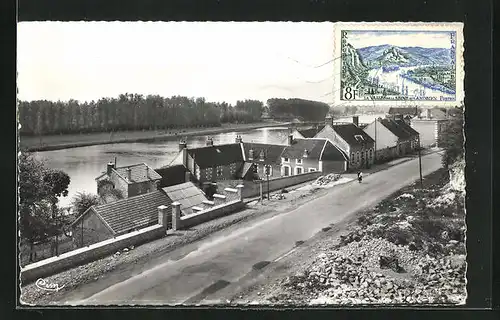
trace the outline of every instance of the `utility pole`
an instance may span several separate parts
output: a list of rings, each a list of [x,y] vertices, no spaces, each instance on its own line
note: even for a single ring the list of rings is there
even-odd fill
[[[375,139],[373,140],[375,140],[374,147],[374,163],[376,163],[377,157],[376,158],[377,144],[377,124],[378,118],[375,118],[375,124],[374,128],[375,133],[374,135]]]
[[[267,199],[270,200],[270,189],[269,191],[270,187],[269,182],[270,169],[270,165],[266,165],[266,169],[267,183]]]
[[[420,182],[421,187],[423,190],[423,181],[422,172],[421,155],[421,151],[420,138],[420,134],[418,137],[418,148],[419,164]]]
[[[258,181],[260,182],[260,200],[262,204],[263,198],[263,191],[262,180]]]

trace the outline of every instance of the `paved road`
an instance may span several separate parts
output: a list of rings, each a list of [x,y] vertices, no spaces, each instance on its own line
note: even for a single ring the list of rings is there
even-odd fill
[[[295,246],[297,241],[305,241],[330,224],[339,222],[357,211],[374,204],[417,179],[419,175],[418,158],[366,176],[361,184],[355,182],[341,185],[330,190],[326,195],[319,197],[292,211],[256,222],[229,234],[223,232],[218,236],[201,241],[196,249],[178,260],[167,260],[151,269],[117,284],[111,286],[83,300],[66,302],[73,304],[196,304],[211,300],[211,296],[217,296],[217,291],[236,286],[259,268],[287,253]],[[422,157],[423,174],[426,175],[440,168],[441,155],[436,153]],[[81,287],[82,293],[84,297],[85,287]]]

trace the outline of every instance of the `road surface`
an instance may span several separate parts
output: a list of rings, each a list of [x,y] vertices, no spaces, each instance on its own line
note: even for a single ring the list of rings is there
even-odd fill
[[[173,252],[151,269],[96,292],[95,285],[83,286],[76,291],[70,301],[59,302],[73,305],[148,304],[152,305],[165,304],[201,304],[211,300],[211,296],[216,296],[218,291],[239,286],[239,281],[244,281],[258,269],[276,261],[291,251],[298,241],[305,241],[333,223],[337,223],[358,211],[371,206],[419,178],[418,158],[381,171],[365,176],[362,183],[352,182],[332,188],[326,195],[314,199],[295,210],[253,223],[232,233],[221,232],[214,237],[199,241],[187,254],[180,257]],[[434,153],[422,157],[423,176],[433,172],[441,167],[441,153]]]

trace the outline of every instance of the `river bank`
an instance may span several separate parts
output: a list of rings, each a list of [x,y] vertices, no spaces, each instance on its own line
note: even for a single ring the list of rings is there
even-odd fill
[[[219,134],[234,131],[243,131],[269,127],[284,126],[289,124],[285,122],[268,121],[248,124],[225,124],[220,127],[204,128],[194,128],[171,130],[130,131],[90,133],[84,134],[51,135],[43,136],[25,136],[19,138],[19,144],[21,148],[31,152],[56,150],[97,145],[133,142],[151,142],[176,139],[181,137]]]

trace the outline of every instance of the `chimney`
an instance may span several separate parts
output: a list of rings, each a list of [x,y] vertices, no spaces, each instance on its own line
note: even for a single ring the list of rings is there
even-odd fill
[[[288,145],[292,145],[294,140],[293,136],[291,133],[288,137]]]
[[[115,167],[114,163],[112,162],[108,162],[107,167],[107,174],[110,175],[112,171],[112,169],[116,168]]]
[[[186,148],[187,148],[187,143],[183,140],[182,139],[179,143],[179,151],[181,151]]]
[[[210,137],[208,137],[206,142],[206,146],[213,146],[213,139]]]
[[[249,151],[249,153],[248,160],[252,161],[254,157],[254,150],[251,148]]]
[[[242,137],[239,135],[237,135],[235,139],[235,143],[242,143],[243,141],[242,142]]]
[[[131,169],[129,168],[126,169],[127,175],[128,182],[129,181],[131,181]]]
[[[352,117],[353,121],[353,124],[357,126],[359,126],[359,116],[354,116]]]
[[[265,155],[264,150],[261,150],[259,157],[260,160],[263,161],[265,160]]]

